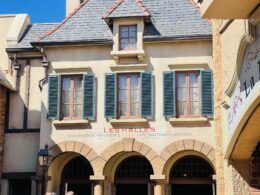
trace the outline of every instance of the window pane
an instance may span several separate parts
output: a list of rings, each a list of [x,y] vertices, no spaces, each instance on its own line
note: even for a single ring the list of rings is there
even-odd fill
[[[78,105],[74,105],[74,117],[81,117],[82,109],[82,105],[80,104],[81,105],[76,104]]]
[[[126,103],[120,103],[119,106],[120,110],[119,111],[119,115],[122,116],[126,116],[127,114],[127,108]]]
[[[120,26],[120,29],[121,33],[124,32],[128,32],[128,26]]]
[[[190,102],[190,111],[191,113],[189,114],[194,115],[199,115],[199,103],[197,102]]]
[[[119,90],[119,102],[123,102],[126,103],[127,101],[127,90]]]
[[[131,116],[138,116],[139,114],[139,103],[131,103]]]
[[[198,101],[198,88],[190,88],[190,100],[193,101]]]
[[[81,79],[77,78],[74,80],[74,90],[81,90],[82,88],[82,83]]]
[[[136,38],[137,36],[137,32],[135,31],[130,31],[129,34],[130,37]]]
[[[187,113],[186,102],[179,102],[177,103],[178,105],[178,109],[179,115],[187,115]]]
[[[180,101],[186,101],[186,97],[187,99],[186,94],[186,88],[178,88],[177,95],[178,93],[177,98],[177,100]]]
[[[66,104],[64,105],[63,106],[63,117],[70,117],[70,104]]]
[[[186,75],[184,73],[180,73],[179,75],[178,73],[178,80],[177,81],[178,87],[186,87]]]
[[[82,100],[82,91],[75,91],[74,94],[74,104],[81,104]]]
[[[129,43],[134,44],[136,43],[136,38],[130,38],[129,41]]]
[[[119,78],[119,89],[126,89],[127,85],[127,76],[125,75],[120,75]]]
[[[128,36],[128,31],[125,31],[121,32],[121,38],[127,38]]]
[[[139,102],[139,90],[138,89],[136,90],[131,90],[131,102]]]
[[[131,75],[131,89],[139,89],[139,75]]]
[[[69,78],[64,78],[63,81],[63,90],[65,91],[69,91],[70,89],[70,83],[71,79]]]
[[[70,103],[70,92],[63,92],[63,97],[64,99],[63,98],[63,103]]]
[[[198,74],[194,73],[190,74],[190,87],[198,87]]]
[[[128,43],[128,39],[121,39],[121,44],[127,44]]]
[[[135,25],[131,26],[129,26],[129,31],[132,32],[136,32],[137,30],[137,26]]]

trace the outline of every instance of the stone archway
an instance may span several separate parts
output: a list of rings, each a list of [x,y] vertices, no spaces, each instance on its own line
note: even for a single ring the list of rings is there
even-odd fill
[[[104,170],[106,164],[111,158],[117,154],[124,152],[131,152],[140,154],[147,158],[147,159],[151,164],[153,168],[154,174],[161,174],[162,170],[161,168],[162,168],[166,161],[159,156],[151,147],[134,139],[128,138],[126,138],[113,144],[103,151],[100,157],[104,162],[103,163],[102,172],[103,174]]]
[[[202,142],[198,140],[191,139],[187,139],[185,140],[180,140],[172,143],[165,147],[165,149],[160,153],[160,157],[166,162],[169,161],[170,158],[175,155],[179,152],[190,151],[194,151],[200,153],[206,157],[215,168],[215,149],[211,146],[206,143]]]

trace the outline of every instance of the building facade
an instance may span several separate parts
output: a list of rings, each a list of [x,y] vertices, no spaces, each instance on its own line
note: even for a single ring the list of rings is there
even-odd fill
[[[260,120],[259,109],[259,98],[260,92],[259,88],[260,58],[260,54],[259,50],[260,46],[259,38],[260,32],[260,10],[258,1],[252,1],[246,2],[238,1],[235,3],[231,1],[224,4],[220,1],[206,1],[201,1],[201,7],[202,15],[206,18],[211,19],[216,18],[213,22],[213,48],[215,55],[213,55],[214,65],[215,71],[219,73],[223,77],[213,74],[218,78],[220,82],[215,82],[215,87],[222,88],[218,96],[221,116],[220,128],[222,133],[223,153],[224,157],[223,162],[225,185],[226,186],[224,190],[226,194],[260,194],[259,177],[259,124]]]
[[[201,9],[193,1],[175,0],[152,1],[148,0],[99,0],[79,1],[67,0],[67,16],[60,24],[30,24],[28,15],[17,15],[0,21],[6,26],[1,44],[3,50],[0,55],[4,55],[3,71],[13,87],[6,97],[5,115],[3,171],[1,189],[1,194],[41,194],[41,168],[38,161],[38,151],[47,144],[54,153],[48,171],[47,192],[62,195],[72,191],[78,194],[109,195],[145,194],[150,195],[207,194],[256,194],[258,190],[258,136],[259,78],[259,8],[254,8],[250,18],[242,20],[210,20],[202,19],[198,8],[205,17],[216,17],[206,15],[205,1],[201,2]]]

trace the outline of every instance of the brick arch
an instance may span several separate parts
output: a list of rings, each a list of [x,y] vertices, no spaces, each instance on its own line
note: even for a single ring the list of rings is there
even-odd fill
[[[165,147],[160,154],[160,157],[166,161],[167,163],[170,159],[170,158],[180,152],[189,151],[194,151],[199,153],[206,157],[211,163],[214,167],[215,169],[215,149],[211,146],[206,143],[202,142],[198,140],[191,139],[188,139],[184,140],[180,140],[172,143]]]
[[[67,152],[73,152],[81,155],[85,157],[90,163],[92,167],[95,174],[96,174],[97,170],[97,163],[95,162],[99,161],[99,157],[98,155],[92,148],[85,144],[81,142],[71,141],[67,141],[56,144],[50,147],[51,150],[53,151],[54,159],[60,155],[61,154]]]
[[[108,161],[117,154],[121,153],[122,152],[136,152],[142,155],[148,159],[151,164],[153,168],[154,174],[158,174],[161,173],[160,165],[163,165],[165,162],[165,160],[161,158],[160,157],[152,148],[145,144],[138,141],[134,139],[128,138],[127,138],[113,144],[103,151],[100,157],[104,162],[104,165],[102,169],[102,174],[104,171],[104,169]]]

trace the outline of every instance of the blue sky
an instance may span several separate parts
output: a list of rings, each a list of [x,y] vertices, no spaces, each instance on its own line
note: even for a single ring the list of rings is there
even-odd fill
[[[32,24],[33,23],[43,23],[56,22],[60,22],[65,16],[65,0],[0,0],[0,14],[9,14],[24,13],[28,13],[30,16]]]

